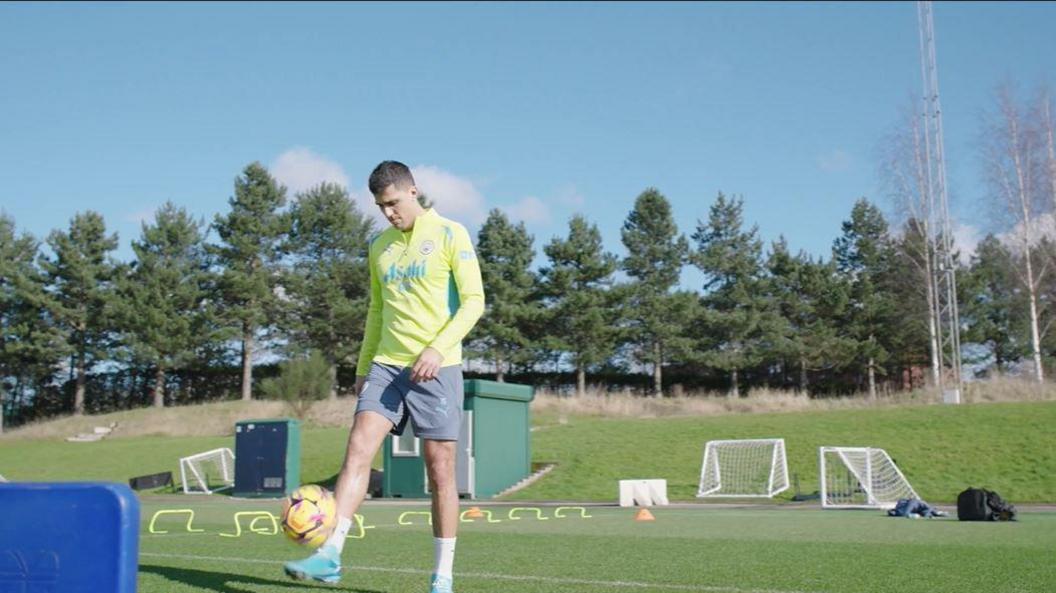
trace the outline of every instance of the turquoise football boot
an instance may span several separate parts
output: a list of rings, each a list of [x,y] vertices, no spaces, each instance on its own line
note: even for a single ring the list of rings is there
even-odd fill
[[[444,576],[433,574],[431,577],[431,586],[430,593],[453,593],[453,581],[451,577]]]
[[[284,563],[284,569],[287,575],[296,580],[306,580],[310,579],[329,584],[335,584],[339,582],[341,577],[341,570],[340,557],[332,547],[324,546],[308,557],[302,560]]]

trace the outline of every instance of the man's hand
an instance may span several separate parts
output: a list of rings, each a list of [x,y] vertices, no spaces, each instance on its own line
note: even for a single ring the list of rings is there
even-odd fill
[[[362,394],[366,381],[367,376],[357,376],[354,389],[354,394],[357,398]]]
[[[439,351],[431,347],[427,347],[422,352],[412,368],[410,378],[414,382],[423,382],[435,379],[438,374],[443,358]]]

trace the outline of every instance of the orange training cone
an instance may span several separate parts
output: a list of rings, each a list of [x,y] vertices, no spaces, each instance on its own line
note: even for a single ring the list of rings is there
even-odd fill
[[[485,516],[479,507],[474,506],[469,509],[465,514],[465,518],[482,518]]]
[[[655,521],[655,517],[648,509],[643,507],[636,514],[634,518],[635,521]]]

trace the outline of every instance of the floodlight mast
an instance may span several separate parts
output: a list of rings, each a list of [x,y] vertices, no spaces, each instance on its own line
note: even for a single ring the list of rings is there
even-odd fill
[[[961,403],[961,361],[960,324],[957,300],[956,273],[954,258],[953,230],[949,215],[941,107],[939,93],[934,31],[931,1],[919,0],[917,4],[920,41],[921,70],[923,83],[923,108],[922,112],[925,150],[926,188],[930,232],[929,239],[933,261],[932,276],[927,280],[933,284],[934,299],[931,304],[936,322],[939,389],[945,403]]]

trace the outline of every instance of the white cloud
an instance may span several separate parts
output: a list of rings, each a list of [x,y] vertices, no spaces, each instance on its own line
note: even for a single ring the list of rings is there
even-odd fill
[[[537,197],[531,196],[527,196],[513,205],[500,207],[509,217],[515,221],[522,221],[528,224],[545,223],[550,221],[550,209],[548,205]]]
[[[289,197],[324,182],[336,183],[347,188],[349,184],[349,178],[341,165],[318,154],[305,147],[294,147],[280,154],[272,164],[269,171],[275,179],[287,187],[289,192]]]
[[[825,154],[819,155],[816,160],[818,168],[825,172],[829,173],[845,171],[849,169],[852,163],[852,159],[849,153],[841,149],[836,149]]]
[[[978,227],[968,224],[962,224],[958,222],[953,222],[953,233],[954,250],[960,252],[960,261],[965,264],[969,262],[982,238],[982,232]]]
[[[357,190],[349,189],[350,199],[359,210],[365,213],[374,220],[377,230],[382,230],[388,227],[390,224],[375,204],[374,199],[368,187],[365,183]]]
[[[157,207],[152,207],[150,208],[127,214],[123,217],[125,222],[140,224],[144,222],[153,221]]]
[[[979,243],[982,239],[983,233],[979,227],[969,224],[961,223],[957,221],[952,221],[953,227],[952,235],[953,239],[953,248],[955,252],[959,252],[959,261],[963,264],[969,263],[970,259],[975,253]],[[904,238],[906,229],[905,224],[892,229],[892,236],[900,241]]]
[[[1046,213],[1033,220],[1030,230],[1030,245],[1035,245],[1044,238],[1052,240],[1056,240],[1056,219],[1051,213]],[[997,236],[1000,242],[1008,248],[1012,252],[1017,254],[1022,252],[1023,223],[1018,223],[1010,230]]]
[[[419,165],[411,168],[414,179],[419,190],[425,193],[441,215],[463,223],[468,227],[483,222],[487,214],[486,200],[472,181],[431,165]]]
[[[585,198],[577,189],[574,185],[567,185],[558,189],[555,198],[558,203],[566,205],[574,209],[582,208],[586,202]]]

